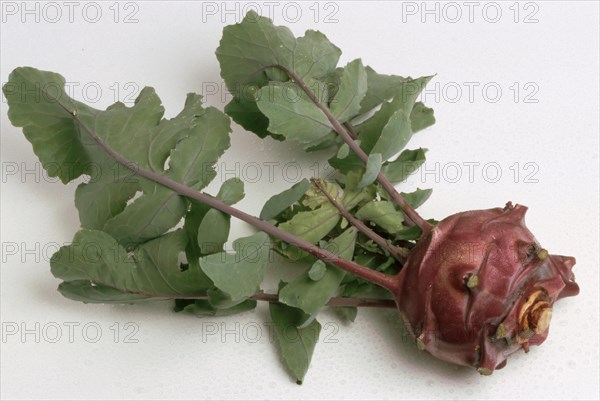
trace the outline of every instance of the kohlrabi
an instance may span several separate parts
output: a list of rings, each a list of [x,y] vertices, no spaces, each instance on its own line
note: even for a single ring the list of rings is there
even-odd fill
[[[21,128],[48,173],[65,183],[87,176],[74,193],[82,227],[70,245],[62,247],[51,260],[52,273],[62,281],[58,290],[68,298],[91,303],[126,303],[174,298],[176,308],[200,315],[224,315],[252,310],[258,301],[268,301],[276,335],[284,360],[296,380],[303,381],[320,331],[318,316],[323,307],[341,307],[345,317],[354,320],[358,306],[397,307],[417,346],[442,360],[473,367],[484,375],[504,366],[510,353],[545,341],[555,300],[579,293],[572,272],[574,258],[548,254],[524,225],[524,205],[458,213],[438,222],[421,217],[416,210],[432,192],[422,189],[402,194],[394,188],[424,163],[426,149],[404,149],[413,134],[434,124],[433,111],[417,99],[431,77],[412,78],[380,74],[357,59],[338,67],[341,51],[320,32],[308,31],[300,38],[251,11],[241,23],[226,27],[216,54],[225,84],[234,97],[223,111],[203,107],[200,95],[188,94],[183,110],[173,119],[164,119],[162,103],[152,88],[144,88],[131,108],[119,102],[101,111],[68,97],[63,76],[27,67],[15,68],[3,88],[9,107],[8,115],[14,126]],[[238,179],[226,180],[216,196],[200,192],[215,178],[215,164],[229,146],[230,119],[259,136],[299,142],[306,151],[330,149],[329,164],[336,170],[335,180],[303,180],[268,201],[257,218],[232,206],[244,197],[244,184]],[[297,264],[297,277],[280,285],[276,293],[264,293],[261,287],[272,251]],[[234,241],[232,253],[223,248],[229,237],[231,215],[256,227],[257,234]],[[304,340],[295,342],[285,331],[292,329]]]

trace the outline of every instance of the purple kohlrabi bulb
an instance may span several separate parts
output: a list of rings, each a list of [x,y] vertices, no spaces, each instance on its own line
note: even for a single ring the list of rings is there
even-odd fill
[[[539,345],[546,339],[554,302],[561,298],[578,294],[579,290],[571,270],[576,260],[572,257],[550,255],[538,243],[524,223],[525,206],[508,203],[506,207],[458,213],[443,220],[415,246],[400,273],[400,284],[396,299],[401,314],[407,326],[415,337],[419,348],[427,351],[436,357],[456,364],[476,367],[481,374],[490,374],[493,370],[504,367],[508,356],[521,348],[528,351],[530,345]]]

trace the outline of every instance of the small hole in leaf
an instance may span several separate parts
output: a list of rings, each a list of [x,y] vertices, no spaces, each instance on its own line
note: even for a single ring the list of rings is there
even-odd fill
[[[165,172],[169,170],[170,168],[170,164],[171,156],[169,155],[165,160],[163,165],[163,169]]]
[[[135,201],[143,195],[143,192],[141,191],[136,191],[136,193],[129,199],[128,200],[126,204],[128,206],[135,202]]]

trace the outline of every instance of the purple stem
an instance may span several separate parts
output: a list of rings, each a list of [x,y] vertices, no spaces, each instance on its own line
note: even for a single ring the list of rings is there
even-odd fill
[[[355,275],[387,289],[393,292],[397,285],[398,280],[392,276],[374,270],[342,258],[329,251],[284,231],[273,225],[254,216],[250,215],[223,202],[170,179],[155,172],[141,168],[124,157],[102,141],[96,134],[79,119],[76,112],[68,109],[57,100],[58,104],[76,121],[105,152],[118,162],[140,176],[164,186],[178,194],[198,201],[239,219],[270,235],[278,238],[318,258],[345,270]]]

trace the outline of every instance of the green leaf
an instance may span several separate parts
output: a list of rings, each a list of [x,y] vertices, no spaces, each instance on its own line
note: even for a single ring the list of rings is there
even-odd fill
[[[287,81],[288,77],[283,71],[272,66],[278,65],[294,72],[305,80],[327,76],[335,70],[341,51],[327,40],[322,33],[310,30],[302,37],[296,38],[288,28],[273,25],[271,20],[260,16],[251,10],[241,23],[225,27],[216,55],[221,67],[221,75],[229,91],[234,95],[234,99],[224,109],[238,124],[262,137],[270,135],[280,140],[281,136],[269,131],[267,118],[258,110],[253,92],[264,86],[270,81]]]
[[[356,214],[356,217],[360,219],[372,222],[391,234],[398,232],[402,229],[403,215],[401,211],[396,210],[395,206],[390,201],[371,201],[359,209]]]
[[[433,109],[427,107],[421,102],[417,102],[413,108],[410,116],[412,132],[416,133],[435,124],[435,120],[434,113]]]
[[[63,282],[58,286],[58,290],[65,298],[86,303],[111,304],[121,304],[145,301],[157,300],[157,298],[136,294],[122,292],[112,287],[94,283],[87,280],[75,280]]]
[[[262,113],[269,118],[269,131],[283,136],[287,139],[293,139],[305,144],[309,144],[326,136],[332,129],[331,123],[325,115],[298,85],[290,82],[286,83],[275,82],[261,88],[257,104]],[[314,80],[311,88],[319,97],[322,102],[327,98],[326,86]]]
[[[267,234],[260,232],[248,237],[237,239],[233,244],[234,254],[223,252],[205,256],[200,259],[200,267],[213,282],[216,287],[227,294],[233,301],[248,297],[257,292],[263,279],[270,250],[269,238]]]
[[[311,209],[315,209],[320,206],[330,203],[329,199],[325,193],[318,187],[313,183],[311,185],[305,195],[301,202],[305,206],[309,207]],[[333,182],[329,181],[322,181],[321,185],[326,193],[330,195],[332,198],[336,199],[340,196],[342,191],[339,185]]]
[[[408,241],[417,240],[419,239],[422,233],[422,230],[417,226],[413,226],[411,227],[407,227],[396,233],[395,238],[397,240],[404,240]]]
[[[413,192],[409,193],[401,193],[402,197],[408,202],[411,207],[417,208],[423,204],[429,198],[432,193],[432,189],[421,189],[417,188],[417,190]]]
[[[295,320],[294,309],[283,305],[271,303],[269,306],[270,314],[274,324],[275,334],[281,355],[288,369],[299,384],[301,384],[309,367],[315,347],[319,337],[321,326],[317,320],[313,320],[309,325],[301,329],[295,326]]]
[[[198,229],[197,242],[201,253],[206,255],[222,251],[224,245],[228,240],[230,228],[230,216],[216,209],[210,209],[203,218]]]
[[[260,214],[260,219],[265,220],[271,220],[290,207],[300,199],[309,188],[310,184],[308,180],[304,179],[295,184],[290,188],[270,198],[263,207]]]
[[[302,201],[307,206],[316,208],[313,210],[301,211],[292,216],[289,220],[279,224],[279,228],[307,241],[315,244],[326,236],[337,224],[341,218],[338,211],[327,199],[324,195],[313,186],[308,194],[313,194]],[[364,199],[366,193],[362,191],[347,191],[339,201],[346,209],[351,209]],[[326,189],[334,198],[338,197],[341,191],[338,186],[327,181],[325,184]]]
[[[178,259],[180,253],[184,251],[188,239],[183,230],[177,230],[145,243],[136,248],[133,252],[129,253],[111,236],[101,231],[82,229],[75,236],[71,245],[61,247],[51,260],[51,270],[54,276],[68,282],[88,281],[100,286],[98,290],[102,295],[97,292],[93,296],[100,297],[103,302],[109,301],[118,302],[131,298],[118,293],[125,293],[157,297],[171,297],[205,291],[212,285],[199,269],[188,268],[182,272]],[[71,290],[76,286],[80,286],[78,294],[86,293],[79,283],[75,283],[66,289]],[[113,288],[112,292],[105,287]],[[108,299],[107,294],[114,297]],[[86,292],[90,294],[89,287]]]
[[[229,136],[230,128],[228,118],[214,108],[210,108],[199,118],[193,130],[186,136],[179,139],[174,149],[170,150],[169,169],[163,173],[170,179],[197,190],[204,188],[213,179],[216,174],[213,167],[219,158],[229,146]],[[141,186],[144,194],[130,205],[121,213],[106,222],[102,229],[126,244],[141,242],[149,238],[153,238],[163,233],[165,229],[175,226],[184,215],[187,210],[187,201],[169,189],[149,180],[141,180]],[[149,149],[153,146],[150,142]]]
[[[381,153],[383,160],[387,160],[404,148],[410,139],[412,135],[411,125],[409,117],[403,110],[397,110],[390,118],[383,128],[383,129],[379,138],[372,149],[370,154],[377,153]]]
[[[381,171],[392,183],[396,183],[405,181],[407,177],[416,172],[421,165],[425,162],[425,154],[427,149],[420,148],[415,150],[404,150],[396,160],[387,163],[382,167]]]
[[[395,89],[394,95],[391,101],[383,103],[381,109],[376,112],[372,117],[362,124],[356,127],[361,143],[361,147],[367,153],[371,153],[378,144],[381,137],[384,137],[383,141],[387,141],[387,137],[396,131],[402,129],[402,135],[406,135],[406,128],[412,133],[410,123],[407,128],[401,123],[406,123],[418,96],[431,77],[422,77],[417,79],[406,81],[399,84]],[[400,146],[392,144],[395,149],[386,151],[392,155],[401,150]],[[384,129],[393,118],[397,121],[388,126],[388,134],[384,136]]]
[[[223,250],[222,244],[226,243],[229,233],[229,216],[224,215],[226,219],[219,216],[214,217],[215,211],[205,204],[200,203],[196,201],[191,201],[191,208],[185,216],[184,229],[188,236],[189,240],[186,250],[186,256],[189,264],[195,267],[199,267],[199,258],[208,254],[219,252]],[[243,183],[237,178],[232,178],[223,183],[216,198],[230,205],[236,203],[243,198]],[[209,213],[213,215],[212,220],[218,220],[221,224],[214,228],[207,222],[201,227],[203,220]],[[211,244],[220,242],[221,246],[207,246],[202,249],[200,244]],[[218,241],[211,239],[211,233],[218,233]]]
[[[210,288],[207,292],[209,302],[214,308],[219,309],[229,309],[234,307],[246,301],[244,298],[233,300],[227,294],[220,290],[216,288]]]
[[[398,83],[394,87],[393,100],[383,102],[380,109],[364,122],[356,127],[361,148],[368,154],[381,153],[384,162],[403,149],[412,136],[413,132],[410,117],[414,106],[418,109],[415,116],[419,116],[419,111],[425,106],[415,106],[415,102],[418,96],[431,77],[422,77],[417,79],[408,79]],[[328,161],[331,165],[343,173],[347,173],[364,165],[356,154],[352,153],[344,158],[334,157]],[[415,127],[432,122],[425,117],[422,122],[416,117]]]
[[[221,75],[230,91],[234,93],[244,84],[263,84],[270,80],[286,81],[287,77],[279,71],[275,70],[272,66],[279,65],[293,71],[301,78],[322,77],[330,73],[335,69],[341,53],[339,49],[328,41],[322,33],[310,30],[306,32],[304,37],[295,38],[292,32],[286,27],[273,25],[272,20],[259,16],[255,11],[249,11],[241,23],[230,25],[224,28],[220,44],[216,51],[216,55],[221,67]]]
[[[326,263],[321,260],[317,260],[311,267],[308,271],[308,276],[311,280],[316,281],[318,281],[323,278],[326,273]]]
[[[337,158],[341,159],[345,158],[349,155],[350,149],[348,144],[346,143],[345,143],[341,145],[336,156]]]
[[[358,311],[358,307],[338,307],[340,308],[335,308],[337,313],[344,319],[350,321],[350,322],[354,322],[357,316]]]
[[[238,178],[232,178],[227,180],[222,184],[220,189],[216,197],[220,200],[229,205],[235,204],[243,199],[245,195],[244,192],[244,186],[243,182]]]
[[[158,237],[177,224],[187,211],[188,204],[186,199],[159,185],[135,175],[106,154],[95,142],[89,133],[93,131],[103,142],[137,166],[157,172],[198,190],[206,186],[213,178],[215,174],[212,166],[229,145],[229,119],[215,108],[203,109],[200,95],[188,95],[183,111],[171,120],[162,119],[164,111],[160,100],[152,88],[144,88],[131,108],[119,102],[102,111],[93,109],[70,98],[64,90],[65,80],[61,75],[23,66],[13,71],[3,89],[9,106],[9,117],[15,126],[22,127],[26,137],[33,145],[36,153],[49,172],[67,182],[85,174],[91,179],[77,188],[75,201],[83,228],[105,231],[129,247]],[[141,195],[127,205],[137,191]]]
[[[367,82],[368,88],[365,96],[361,103],[361,108],[358,113],[362,114],[371,110],[380,105],[384,102],[390,100],[398,90],[399,87],[405,82],[412,79],[399,76],[379,74],[373,70],[369,65],[365,69],[367,76]]]
[[[279,292],[279,300],[286,305],[298,308],[310,316],[315,313],[328,302],[331,297],[335,295],[346,272],[328,263],[327,263],[325,274],[319,280],[315,281],[311,276],[311,269],[285,285]],[[335,238],[328,243],[327,248],[329,251],[345,259],[351,260],[353,256],[357,232],[355,228],[351,227]]]
[[[330,107],[331,112],[337,117],[340,122],[346,122],[357,114],[361,107],[361,103],[367,91],[367,75],[360,59],[357,59],[347,64],[344,69],[342,75],[339,89],[331,102]]]
[[[176,307],[176,312],[184,311],[200,317],[217,316],[227,316],[237,314],[255,309],[258,301],[250,300],[246,300],[228,308],[216,308],[207,300],[196,300],[190,303]]]
[[[332,204],[325,204],[314,210],[303,211],[296,214],[289,220],[279,224],[279,228],[287,232],[305,240],[311,243],[316,243],[323,238],[336,226],[340,219],[339,211]]]
[[[264,138],[270,135],[272,137],[277,140],[281,140],[285,139],[283,136],[274,134],[268,131],[269,119],[259,110],[254,98],[245,98],[242,96],[238,96],[233,99],[225,106],[224,111],[228,115],[238,124],[246,130],[254,133],[261,138]]]
[[[82,142],[76,125],[68,112],[76,109],[83,120],[92,121],[97,111],[68,97],[64,91],[65,79],[58,74],[26,67],[15,69],[9,76],[9,80],[3,87],[3,92],[9,105],[8,116],[14,126],[23,128],[24,135],[33,146],[33,151],[41,162],[50,177],[59,177],[64,184],[88,172],[95,155],[89,155],[87,149],[88,142]],[[54,99],[61,99],[60,103]]]
[[[366,169],[360,180],[358,184],[358,189],[363,188],[373,183],[377,178],[382,166],[382,154],[378,153],[374,153],[370,155],[369,154],[367,162]]]

